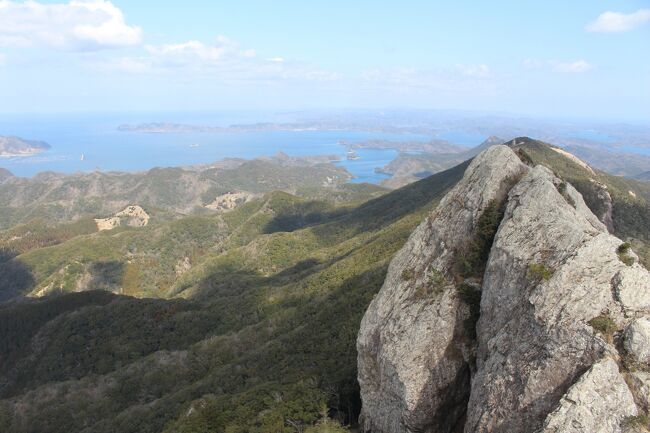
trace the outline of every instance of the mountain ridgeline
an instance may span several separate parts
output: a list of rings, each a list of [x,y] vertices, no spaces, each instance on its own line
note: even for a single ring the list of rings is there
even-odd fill
[[[341,432],[358,427],[367,432],[582,431],[620,432],[647,424],[648,355],[646,318],[650,307],[647,265],[650,260],[650,184],[607,175],[544,143],[521,137],[504,145],[490,146],[475,158],[393,191],[365,185],[347,185],[345,172],[322,163],[260,161],[193,170],[168,169],[136,175],[93,174],[80,176],[43,175],[32,181],[8,176],[0,181],[5,225],[0,233],[0,375],[0,431],[22,433],[171,432]],[[119,221],[130,208],[137,210],[138,221],[98,228],[98,221]],[[581,418],[585,404],[596,401],[593,419]],[[128,175],[146,189],[126,188]],[[84,190],[85,202],[74,193]]]
[[[493,146],[475,158],[462,179],[412,235],[390,264],[384,285],[364,316],[358,339],[363,431],[376,433],[421,432],[609,432],[634,431],[635,423],[647,427],[650,326],[650,276],[628,244],[609,233],[607,227],[593,214],[575,188],[542,165],[529,166],[521,147]]]

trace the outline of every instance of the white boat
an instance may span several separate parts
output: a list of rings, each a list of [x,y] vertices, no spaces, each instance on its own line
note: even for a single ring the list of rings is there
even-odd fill
[[[85,155],[82,153],[80,157],[80,161],[84,161],[85,159]]]
[[[347,159],[350,160],[356,160],[361,158],[356,154],[356,153],[354,150],[348,150],[347,153]]]

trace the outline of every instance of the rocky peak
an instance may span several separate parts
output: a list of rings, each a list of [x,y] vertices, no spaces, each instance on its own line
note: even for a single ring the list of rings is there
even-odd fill
[[[482,211],[505,198],[508,190],[528,169],[507,146],[493,146],[476,157],[467,169],[463,180],[444,197],[437,209],[415,230],[404,247],[391,262],[384,285],[364,316],[357,343],[359,376],[363,399],[362,421],[366,431],[383,432],[435,431],[430,429],[433,424],[444,423],[444,430],[449,431],[461,421],[469,394],[470,367],[474,343],[466,335],[463,323],[470,318],[470,310],[457,295],[454,274],[457,249],[469,243],[474,236]]]
[[[642,363],[646,352],[642,349],[648,337],[642,318],[650,314],[650,276],[623,242],[611,234],[585,204],[580,193],[543,166],[526,167],[511,148],[503,145],[490,147],[473,160],[461,181],[441,202],[435,211],[416,229],[403,249],[392,260],[384,285],[363,318],[358,339],[358,366],[363,404],[362,421],[363,431],[377,433],[416,432],[554,432],[621,431],[623,421],[638,414],[639,386],[628,386],[623,377],[630,350],[636,350]],[[622,338],[631,341],[626,345],[614,344]]]

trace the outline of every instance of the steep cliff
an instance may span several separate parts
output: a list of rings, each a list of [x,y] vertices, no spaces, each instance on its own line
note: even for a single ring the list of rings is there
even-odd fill
[[[649,314],[650,276],[627,245],[611,234],[586,205],[580,193],[543,166],[530,167],[521,162],[517,153],[507,146],[493,146],[475,158],[464,177],[414,233],[392,261],[384,285],[364,316],[357,341],[359,376],[363,405],[361,422],[364,431],[376,433],[417,432],[619,432],[645,411],[643,393],[645,375],[629,375],[630,370],[646,368],[647,332],[642,317]]]

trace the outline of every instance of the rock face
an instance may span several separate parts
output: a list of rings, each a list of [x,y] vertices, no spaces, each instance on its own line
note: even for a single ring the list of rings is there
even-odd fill
[[[619,371],[622,358],[613,343],[612,333],[624,329],[634,318],[648,314],[649,272],[637,263],[628,266],[618,258],[617,249],[624,242],[609,234],[605,225],[592,214],[579,193],[543,166],[528,168],[508,146],[493,146],[478,156],[469,166],[463,179],[443,200],[392,261],[383,287],[371,304],[362,322],[357,344],[359,376],[363,404],[362,423],[364,432],[381,433],[412,432],[501,432],[506,433],[557,432],[619,432],[622,418],[638,414],[633,395]],[[505,211],[485,258],[485,271],[476,278],[468,278],[454,266],[467,250],[462,247],[481,233],[480,218],[490,203],[505,200]],[[472,311],[461,295],[471,287],[480,288],[480,314],[475,335],[466,327]]]
[[[621,424],[626,417],[637,415],[637,409],[631,392],[619,371],[618,366],[614,360],[607,358],[593,365],[568,391],[562,398],[559,405],[547,418],[544,424],[543,433],[605,433],[621,431]]]
[[[362,419],[365,431],[393,433],[415,431],[449,431],[461,420],[464,411],[463,406],[469,395],[471,341],[464,337],[463,323],[468,317],[467,309],[458,297],[452,279],[455,247],[472,239],[481,212],[494,200],[503,199],[512,183],[528,169],[510,149],[504,146],[493,146],[470,164],[463,179],[442,201],[435,212],[415,230],[405,246],[391,262],[384,285],[364,316],[357,343],[359,376],[363,399]],[[445,425],[440,430],[436,425]]]
[[[137,205],[126,206],[125,209],[117,213],[112,217],[101,219],[95,219],[95,222],[99,231],[110,230],[125,225],[131,227],[143,227],[147,225],[150,219],[150,217],[143,208]]]
[[[650,287],[644,277],[647,273],[646,270],[639,266],[622,268],[614,278],[613,283],[615,294],[618,301],[622,304],[626,311],[632,311],[638,314],[643,313],[650,314]]]
[[[630,355],[638,362],[645,364],[650,364],[650,317],[642,317],[632,321],[625,332],[624,341],[624,345],[627,352]]]
[[[226,212],[230,211],[243,204],[248,202],[258,196],[251,193],[245,192],[228,192],[230,193],[223,194],[215,198],[215,200],[209,204],[205,206],[206,208],[220,212]]]

